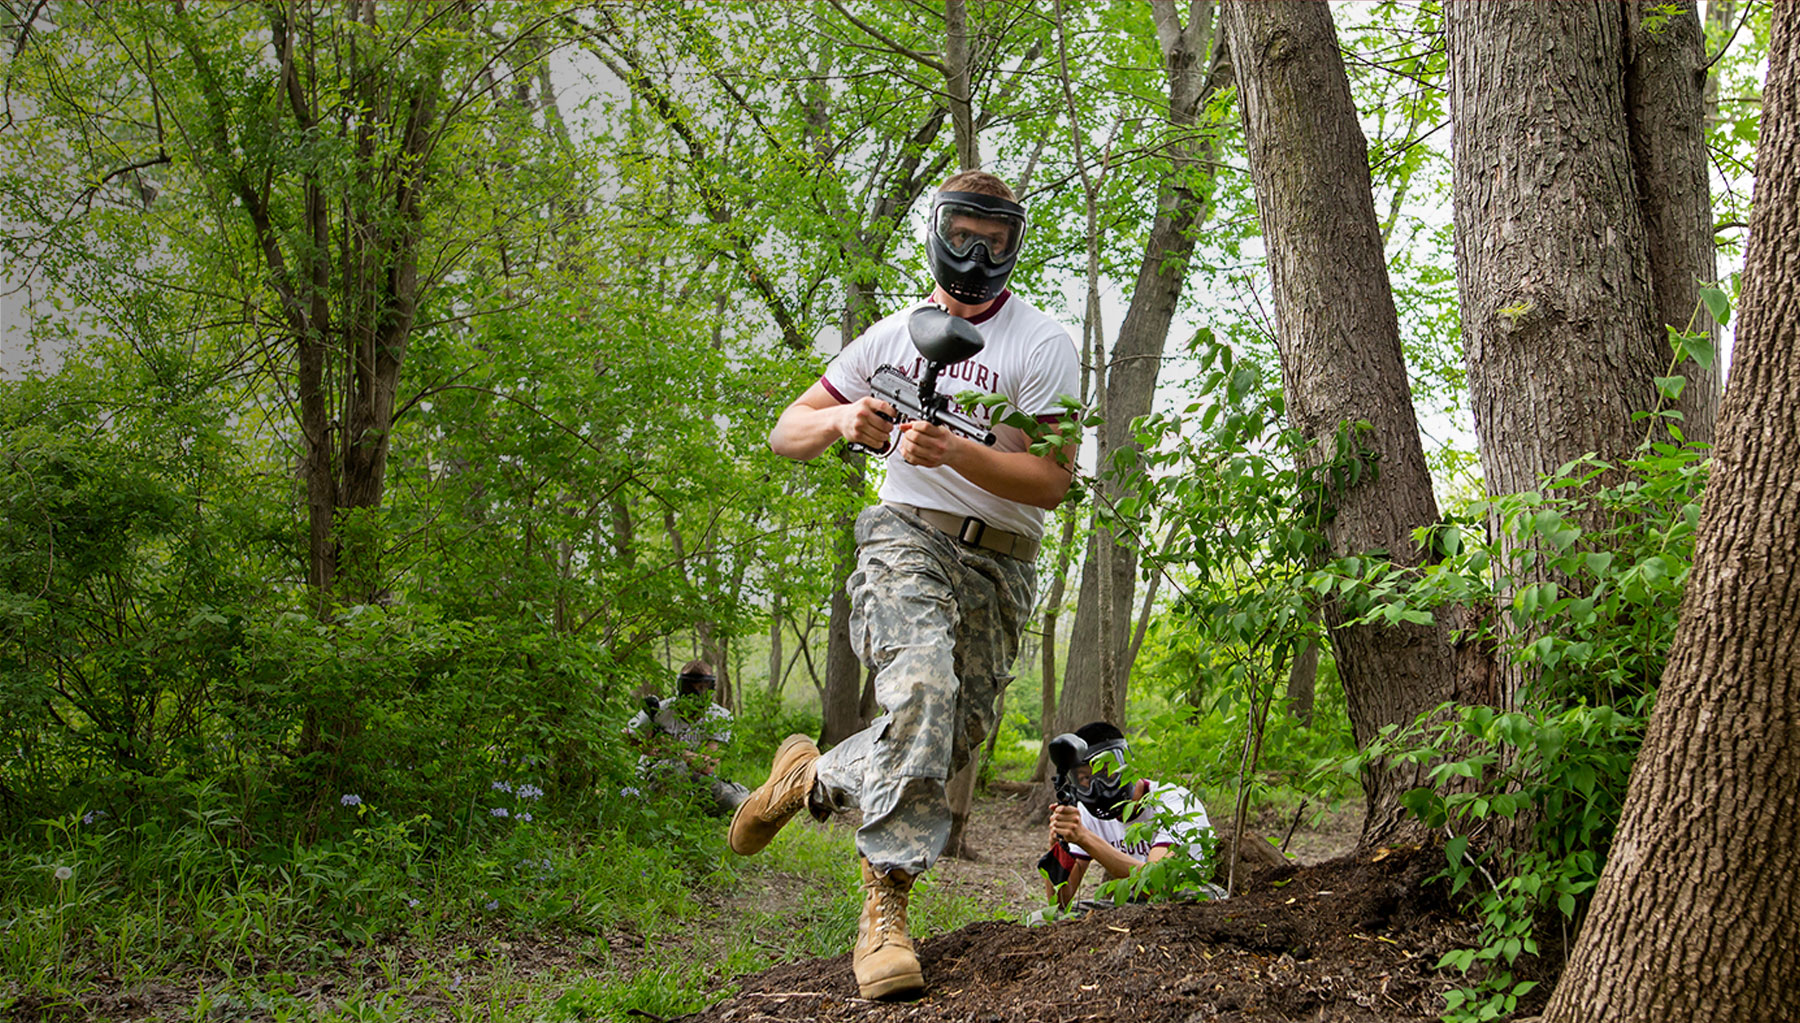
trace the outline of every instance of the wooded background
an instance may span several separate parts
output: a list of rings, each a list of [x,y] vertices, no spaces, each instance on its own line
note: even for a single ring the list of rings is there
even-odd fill
[[[1157,765],[1237,804],[1279,787],[1367,802],[1362,846],[1449,839],[1452,870],[1506,864],[1488,909],[1498,949],[1540,908],[1585,915],[1676,629],[1726,373],[1773,19],[1760,4],[824,2],[804,4],[0,3],[5,78],[0,185],[9,362],[0,401],[0,833],[23,835],[43,820],[179,821],[196,800],[227,813],[247,849],[343,840],[373,805],[441,844],[480,828],[495,777],[524,778],[583,827],[617,825],[636,756],[617,741],[623,721],[691,655],[716,664],[743,771],[790,729],[838,741],[878,712],[845,630],[852,519],[878,487],[881,465],[848,452],[792,465],[763,446],[773,419],[865,325],[930,289],[916,238],[929,192],[957,168],[983,166],[1013,183],[1033,221],[1013,288],[1063,319],[1080,348],[1089,424],[1076,494],[1055,513],[1040,562],[1041,604],[988,758],[1041,781],[1040,740],[1100,716],[1158,737]],[[965,813],[978,768],[955,786]]]

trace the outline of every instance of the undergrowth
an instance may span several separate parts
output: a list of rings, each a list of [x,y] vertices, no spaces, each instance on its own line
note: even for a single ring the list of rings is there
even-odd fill
[[[16,868],[0,876],[0,1012],[21,1019],[107,1018],[109,1000],[158,990],[182,1018],[383,1020],[435,1015],[487,1020],[610,1020],[648,1012],[655,1019],[694,1011],[728,993],[734,977],[795,957],[831,957],[852,946],[861,900],[852,829],[796,824],[754,860],[729,855],[722,824],[674,798],[610,798],[602,815],[558,820],[554,812],[509,811],[504,826],[467,843],[440,841],[427,815],[394,816],[367,802],[346,800],[337,809],[352,822],[345,838],[275,847],[245,844],[242,824],[212,787],[194,785],[181,821],[121,823],[96,812],[45,821],[34,831],[0,842],[0,856]],[[923,937],[1003,914],[963,894],[933,887],[926,876],[913,898],[912,930]],[[708,926],[725,901],[782,874],[798,878],[795,897],[768,907],[737,910],[729,927]],[[504,794],[516,805],[530,805],[530,786]]]

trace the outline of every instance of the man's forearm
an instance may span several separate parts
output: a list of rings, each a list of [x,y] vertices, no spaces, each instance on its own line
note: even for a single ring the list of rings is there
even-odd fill
[[[1001,452],[958,436],[954,441],[955,457],[947,463],[965,478],[998,497],[1046,509],[1054,509],[1068,492],[1072,479],[1071,472],[1047,458],[1027,452]]]
[[[810,460],[823,452],[842,436],[837,420],[841,413],[837,408],[817,408],[794,403],[783,412],[768,438],[769,447],[775,453],[794,460]]]
[[[1092,859],[1104,869],[1110,877],[1122,878],[1127,876],[1144,862],[1122,852],[1092,834],[1085,836],[1089,841],[1082,841],[1078,838],[1077,843]]]

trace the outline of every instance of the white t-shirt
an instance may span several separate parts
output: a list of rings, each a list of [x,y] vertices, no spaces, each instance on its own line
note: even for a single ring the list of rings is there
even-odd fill
[[[1079,806],[1082,825],[1119,851],[1140,860],[1146,860],[1151,850],[1158,846],[1171,846],[1178,852],[1184,849],[1197,861],[1203,854],[1202,838],[1211,830],[1209,819],[1201,802],[1185,788],[1151,781],[1151,786],[1141,810],[1129,821],[1115,819],[1105,820],[1094,817],[1084,805]],[[1149,820],[1166,811],[1180,816],[1181,822],[1173,826],[1161,825],[1150,839],[1133,842],[1126,842],[1126,831],[1135,823]],[[1069,852],[1078,859],[1092,859],[1091,855],[1077,845],[1070,844]]]
[[[1065,415],[1058,398],[1079,396],[1079,367],[1075,345],[1064,327],[1008,290],[982,316],[971,319],[984,338],[985,349],[967,361],[944,368],[939,377],[938,393],[953,395],[968,390],[1004,395],[1012,408],[1049,423]],[[888,457],[886,479],[879,494],[883,500],[978,518],[992,526],[1034,538],[1042,536],[1044,509],[995,496],[948,467],[920,468],[892,455]],[[839,402],[850,403],[871,394],[869,379],[882,365],[892,365],[916,381],[924,374],[924,360],[913,345],[907,328],[911,312],[928,303],[922,299],[873,325],[837,355],[821,379],[824,386]],[[1023,431],[1002,425],[991,426],[991,409],[964,409],[952,399],[950,408],[994,428],[997,452],[1027,451],[1030,441]]]
[[[673,696],[659,701],[659,710],[653,717],[647,710],[641,710],[628,722],[627,728],[635,732],[643,732],[654,723],[655,729],[670,736],[677,742],[699,749],[712,742],[723,744],[730,742],[733,720],[730,711],[707,696],[703,708],[698,705],[699,699]],[[654,760],[646,754],[639,757],[639,769],[646,777],[657,771],[666,771],[685,776],[691,772],[685,761],[678,759]]]

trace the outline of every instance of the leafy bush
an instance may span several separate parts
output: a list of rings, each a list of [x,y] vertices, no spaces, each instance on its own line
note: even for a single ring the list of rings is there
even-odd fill
[[[1432,782],[1456,784],[1411,791],[1401,801],[1422,821],[1446,834],[1447,875],[1457,892],[1469,891],[1483,923],[1479,946],[1447,953],[1440,964],[1469,974],[1475,985],[1452,992],[1447,1020],[1487,1020],[1511,1010],[1533,983],[1515,981],[1511,968],[1521,954],[1537,954],[1536,926],[1547,915],[1562,921],[1566,935],[1576,929],[1606,857],[1676,626],[1689,567],[1706,465],[1703,449],[1653,441],[1620,467],[1585,459],[1561,468],[1540,490],[1475,504],[1469,518],[1493,517],[1511,543],[1505,547],[1451,523],[1420,537],[1445,555],[1440,562],[1411,574],[1366,562],[1323,569],[1314,579],[1347,595],[1366,621],[1396,620],[1451,603],[1492,606],[1503,593],[1506,623],[1485,622],[1481,637],[1524,669],[1529,681],[1518,710],[1445,706],[1406,729],[1391,728],[1348,763],[1354,768],[1386,758],[1429,764]]]

